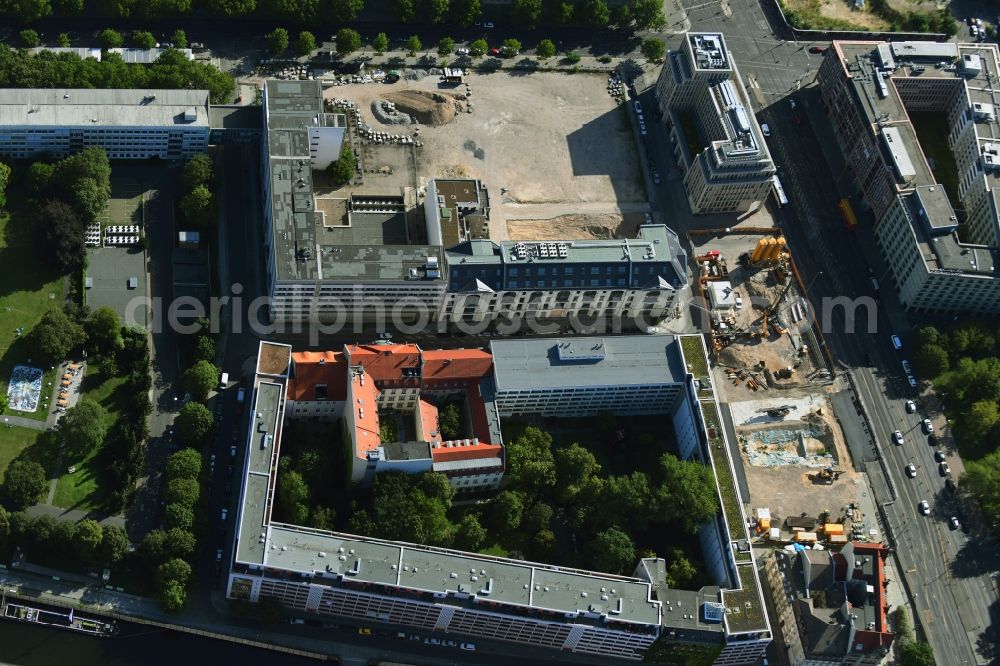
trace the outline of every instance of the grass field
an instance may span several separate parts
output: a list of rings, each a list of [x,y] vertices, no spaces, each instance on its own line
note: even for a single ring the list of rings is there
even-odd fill
[[[82,460],[72,460],[64,459],[53,502],[55,506],[78,509],[95,509],[101,506],[103,499],[103,494],[99,484],[101,473],[98,448]],[[121,412],[122,389],[125,379],[119,376],[109,376],[97,368],[87,365],[87,373],[82,382],[82,395],[102,405],[109,412],[112,420],[116,420]],[[71,465],[76,467],[75,472],[71,474],[66,471]]]
[[[46,311],[61,306],[63,278],[38,260],[33,244],[30,222],[26,210],[11,202],[7,212],[0,213],[0,391],[7,392],[7,385],[13,366],[27,361],[31,355],[28,347],[27,336]],[[35,413],[10,412],[30,419],[45,420],[48,412],[40,406]],[[54,373],[47,371],[44,381],[46,386],[51,382]],[[17,336],[16,329],[23,327],[23,335]]]

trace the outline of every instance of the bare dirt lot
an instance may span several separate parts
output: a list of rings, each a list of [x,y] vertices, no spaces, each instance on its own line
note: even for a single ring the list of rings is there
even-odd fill
[[[545,213],[517,220],[516,234],[526,238],[582,238],[607,237],[601,229],[610,229],[613,236],[633,225],[622,223],[628,210],[624,204],[644,204],[646,200],[633,136],[624,107],[620,107],[606,92],[606,76],[541,72],[527,74],[498,72],[468,75],[473,113],[457,113],[452,121],[436,126],[419,125],[418,180],[421,184],[434,177],[458,177],[479,178],[490,188],[494,207],[501,203],[545,205]],[[380,125],[370,112],[371,102],[404,91],[429,91],[462,95],[466,88],[440,88],[436,75],[417,80],[402,79],[393,84],[356,84],[332,87],[325,91],[326,98],[347,98],[356,102],[364,122],[394,133],[411,133],[415,126]]]

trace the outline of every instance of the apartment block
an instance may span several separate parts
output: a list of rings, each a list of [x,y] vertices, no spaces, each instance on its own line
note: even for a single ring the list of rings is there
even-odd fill
[[[666,316],[676,305],[676,294],[687,282],[687,261],[676,234],[663,225],[643,225],[636,239],[603,241],[593,240],[554,242],[495,242],[477,239],[464,241],[445,252],[448,271],[448,291],[439,315],[444,322],[473,324],[499,320],[517,321],[527,318],[539,320],[578,319],[630,320],[651,322]]]
[[[692,213],[741,213],[756,208],[770,191],[776,170],[749,101],[738,70],[721,33],[684,32],[681,49],[669,51],[656,85],[656,95],[660,111],[668,129],[674,158],[684,174],[684,183]]]
[[[359,321],[374,322],[435,316],[447,284],[442,275],[442,248],[410,243],[406,220],[407,202],[400,193],[377,197],[321,198],[314,195],[313,170],[323,170],[339,155],[348,125],[344,114],[325,112],[320,81],[266,81],[263,92],[264,128],[262,146],[264,221],[271,317],[276,321]]]
[[[702,528],[701,538],[717,584],[685,591],[668,586],[664,559],[642,558],[631,576],[618,576],[539,563],[384,540],[273,522],[270,513],[284,423],[290,411],[302,417],[328,418],[339,410],[345,421],[362,406],[374,408],[383,393],[392,393],[391,404],[418,410],[432,391],[460,393],[478,385],[500,403],[508,377],[524,354],[513,353],[514,365],[505,365],[506,342],[490,350],[422,350],[411,344],[348,345],[340,352],[294,354],[289,346],[261,342],[253,385],[234,549],[226,596],[253,602],[272,596],[297,613],[322,619],[344,617],[368,623],[385,623],[394,629],[443,632],[462,640],[489,639],[608,658],[639,661],[648,649],[678,663],[691,659],[722,665],[757,664],[771,637],[751,553],[737,544],[722,512]],[[632,374],[651,387],[647,405],[636,395],[621,404],[626,413],[662,412],[686,456],[713,465],[731,465],[729,459],[713,457],[709,438],[724,436],[714,424],[709,432],[701,405],[716,402],[704,394],[708,378],[695,385],[676,337],[621,338],[620,344],[602,338],[543,341],[554,355],[564,348],[567,362],[552,371],[559,385],[591,386],[601,393],[610,392],[613,374]],[[385,451],[386,463],[408,464],[407,454],[413,454],[413,467],[428,469],[424,450],[405,442],[397,451]],[[367,410],[349,427],[375,431]],[[318,415],[307,407],[330,400],[344,403]],[[574,417],[580,411],[569,407],[551,414]],[[438,447],[457,454],[476,446]],[[343,378],[347,372],[345,389],[330,388]],[[639,370],[639,364],[660,366],[658,370]],[[669,384],[678,390],[660,391],[654,387]],[[543,349],[528,354],[534,360]]]
[[[0,156],[15,159],[60,158],[92,146],[103,147],[111,160],[141,160],[153,158],[168,160],[188,159],[207,150],[209,134],[209,96],[207,91],[186,90],[44,89],[0,89]]]
[[[995,270],[1000,243],[1000,208],[996,205],[1000,186],[1000,133],[993,104],[1000,68],[996,45],[917,42],[834,42],[819,70],[822,98],[844,156],[865,204],[872,210],[876,221],[875,235],[902,303],[911,311],[932,313],[959,312],[994,314],[1000,311],[1000,287]],[[926,157],[910,114],[929,127],[935,122],[941,128],[933,133],[945,141],[958,177],[949,193],[937,178],[933,161]]]

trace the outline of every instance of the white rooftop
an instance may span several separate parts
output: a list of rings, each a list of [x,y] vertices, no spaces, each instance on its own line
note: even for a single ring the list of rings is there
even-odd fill
[[[98,89],[60,89],[0,89],[0,126],[182,126],[209,127],[209,92],[204,90]]]

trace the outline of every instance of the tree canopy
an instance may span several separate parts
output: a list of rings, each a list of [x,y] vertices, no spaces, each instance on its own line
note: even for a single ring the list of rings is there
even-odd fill
[[[636,557],[634,545],[629,535],[615,527],[611,527],[597,534],[589,545],[593,564],[600,570],[614,574],[631,573],[631,569],[635,564]]]
[[[61,310],[49,310],[42,317],[31,333],[31,345],[36,356],[46,363],[53,364],[61,361],[66,358],[70,351],[82,344],[86,340],[86,335],[82,326],[68,316]]]
[[[199,448],[208,442],[213,431],[214,423],[211,411],[201,404],[196,402],[188,402],[181,409],[175,421],[178,434],[185,445],[194,448]]]
[[[205,400],[210,392],[215,388],[219,381],[220,377],[219,369],[213,364],[207,361],[199,361],[183,373],[184,386],[194,399],[200,402]]]
[[[181,213],[189,228],[206,231],[213,228],[216,220],[216,209],[213,195],[205,185],[198,185],[187,194],[182,197],[178,204]]]
[[[306,31],[301,31],[298,36],[295,45],[295,52],[299,57],[303,57],[307,56],[317,48],[316,39],[312,32]]]
[[[111,424],[110,418],[107,411],[102,405],[87,397],[81,397],[75,406],[67,410],[59,422],[58,431],[62,440],[64,451],[69,452],[73,455],[82,457],[98,448],[103,444]]]
[[[361,49],[361,38],[358,32],[349,28],[342,28],[337,32],[335,41],[337,53],[341,55],[346,55]],[[376,42],[380,37],[385,37],[385,33],[381,33],[376,38]],[[387,49],[387,42],[384,48],[380,49],[383,51]],[[376,44],[376,51],[378,49]]]
[[[12,462],[7,468],[4,479],[4,493],[7,506],[16,511],[22,510],[36,503],[48,487],[48,480],[44,469],[36,462],[29,460],[19,459]]]
[[[275,29],[267,35],[266,39],[269,50],[274,55],[279,55],[285,51],[289,45],[289,35],[287,30],[279,27]]]
[[[214,166],[210,157],[205,153],[199,153],[185,163],[180,178],[181,187],[184,192],[189,192],[202,185],[211,191],[214,183]]]
[[[513,485],[530,493],[534,493],[554,485],[556,480],[555,464],[551,448],[553,439],[549,434],[534,427],[528,427],[522,434],[514,438],[506,447],[507,468]]]
[[[657,62],[664,57],[666,50],[666,46],[664,42],[656,38],[644,39],[639,49],[643,55],[649,62]]]

